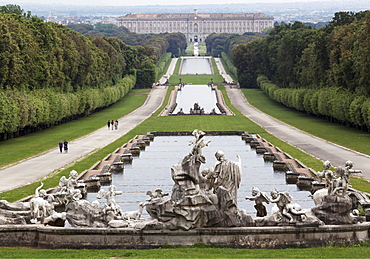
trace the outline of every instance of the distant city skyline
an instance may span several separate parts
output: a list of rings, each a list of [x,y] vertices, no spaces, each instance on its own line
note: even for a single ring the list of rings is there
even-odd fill
[[[82,5],[109,6],[133,6],[156,5],[190,5],[199,6],[207,4],[246,4],[277,3],[293,3],[297,2],[301,3],[310,2],[330,2],[334,4],[346,2],[348,0],[201,0],[203,1],[195,0],[189,0],[185,1],[181,0],[142,0],[138,1],[124,0],[103,0],[105,1],[97,0],[19,0],[14,2],[12,1],[0,1],[0,5],[13,4],[22,6],[22,4],[31,4],[60,5]]]

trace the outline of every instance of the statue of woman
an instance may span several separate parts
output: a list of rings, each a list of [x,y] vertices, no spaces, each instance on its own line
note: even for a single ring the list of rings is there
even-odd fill
[[[219,188],[223,188],[227,190],[236,203],[237,199],[237,191],[240,185],[242,175],[241,172],[241,165],[240,156],[237,156],[239,160],[238,162],[231,161],[226,158],[223,151],[219,150],[215,154],[216,159],[218,160],[215,165],[214,169],[214,173],[217,177],[216,181],[214,184],[214,189],[216,194]]]

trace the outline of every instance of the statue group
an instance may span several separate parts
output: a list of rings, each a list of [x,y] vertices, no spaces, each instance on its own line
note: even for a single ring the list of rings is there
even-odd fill
[[[317,226],[325,224],[351,224],[361,220],[353,213],[352,199],[348,197],[349,179],[351,174],[361,172],[353,169],[353,163],[348,160],[344,168],[337,168],[335,174],[330,170],[331,166],[329,161],[324,162],[324,171],[318,173],[318,182],[325,182],[326,188],[318,191],[313,195],[316,206],[309,209],[302,209],[299,204],[293,203],[293,199],[288,192],[280,191],[274,189],[270,192],[270,196],[256,187],[252,187],[252,196],[244,199],[254,201],[257,213],[254,219],[243,210],[238,208],[238,191],[242,178],[241,158],[237,155],[238,161],[229,160],[221,149],[215,153],[216,163],[211,167],[200,170],[202,164],[207,162],[202,150],[211,144],[205,138],[205,132],[196,129],[192,132],[193,138],[190,142],[191,150],[180,161],[171,167],[171,176],[174,183],[171,193],[166,193],[159,189],[152,191],[147,191],[148,199],[139,203],[137,210],[124,212],[114,198],[122,193],[113,185],[109,186],[107,191],[102,189],[97,193],[97,200],[90,202],[83,199],[83,187],[78,180],[78,175],[76,171],[71,171],[69,178],[62,177],[57,188],[50,192],[43,190],[42,185],[36,189],[34,197],[28,202],[10,203],[6,201],[0,201],[0,210],[4,216],[0,217],[0,224],[43,224],[63,226],[66,220],[72,227],[106,227],[119,228],[187,230],[196,228],[211,227],[289,226]],[[272,202],[276,205],[269,217],[265,205]],[[149,219],[141,219],[144,207],[149,215]],[[105,198],[104,204],[98,201]]]
[[[161,227],[172,229],[188,229],[202,227],[221,227],[249,226],[253,225],[253,219],[243,211],[239,211],[237,205],[237,191],[240,185],[241,179],[241,168],[240,159],[236,162],[227,159],[222,151],[217,151],[215,154],[217,161],[213,168],[207,168],[200,171],[201,164],[206,164],[206,158],[202,153],[202,149],[211,143],[204,139],[205,133],[199,130],[193,130],[194,139],[189,143],[192,147],[188,155],[171,168],[171,174],[174,184],[171,197],[167,197],[149,202],[146,207],[150,216],[160,222]]]

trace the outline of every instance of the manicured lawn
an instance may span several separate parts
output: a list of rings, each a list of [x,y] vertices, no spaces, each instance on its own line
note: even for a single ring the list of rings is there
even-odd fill
[[[346,247],[302,248],[276,250],[256,249],[241,249],[219,248],[200,246],[189,248],[166,248],[147,250],[53,250],[18,248],[0,248],[0,258],[126,258],[252,258],[369,258],[369,244]],[[164,106],[157,111],[148,119],[121,138],[102,149],[97,151],[60,172],[60,173],[44,181],[46,188],[56,186],[61,176],[66,175],[73,169],[81,172],[95,163],[138,134],[144,134],[149,131],[167,131],[192,130],[196,128],[203,130],[241,130],[260,135],[312,168],[322,170],[322,162],[303,152],[294,148],[271,135],[263,129],[245,117],[231,105],[224,89],[221,85],[220,89],[223,93],[226,102],[233,111],[236,116],[181,116],[161,117],[157,116]],[[76,132],[80,132],[82,128],[88,128],[91,132],[94,124],[98,128],[104,126],[107,119],[114,119],[122,116],[142,104],[146,96],[147,90],[133,90],[123,101],[99,113],[93,121],[87,118],[55,127],[41,133],[31,135],[0,144],[2,151],[0,156],[15,149],[20,148],[28,143],[36,145],[32,149],[37,153],[55,146],[58,141],[62,138],[72,139]],[[38,183],[35,183],[26,187],[0,194],[0,199],[6,199],[10,201],[14,201],[33,193]],[[275,107],[256,90],[245,90],[244,91],[252,105],[259,102],[264,107],[271,107],[269,112],[273,112],[280,107]],[[282,116],[297,117],[296,120],[307,128],[311,121],[302,121],[302,116],[295,113]],[[370,192],[369,184],[362,181],[357,183],[364,190]],[[38,143],[44,139],[48,139],[51,144],[49,148],[45,148],[45,144]],[[199,80],[199,84],[206,84],[210,79],[210,75]],[[174,87],[170,87],[164,104],[168,101],[169,93]],[[189,82],[194,82],[194,78],[188,78]],[[179,78],[173,79],[175,75],[170,77],[177,82]],[[214,82],[217,76],[212,75]],[[44,134],[51,134],[48,138]],[[41,146],[41,151],[36,151]],[[67,128],[57,129],[64,126]],[[88,125],[83,126],[84,122]],[[55,139],[50,140],[51,136]]]
[[[212,78],[215,84],[221,84],[223,81],[223,79],[221,75],[172,75],[169,80],[169,83],[176,84],[180,83],[179,82],[180,77],[181,78],[183,83],[192,83],[193,85],[206,84],[211,81]]]
[[[199,43],[198,46],[199,55],[202,56],[206,55],[206,50],[207,52],[206,48],[206,44],[204,43]]]
[[[251,105],[252,105],[264,112],[288,124],[314,135],[332,142],[366,154],[370,155],[370,133],[365,132],[317,118],[284,106],[276,102],[269,99],[262,90],[256,89],[242,89],[243,92]]]
[[[188,56],[193,56],[194,52],[194,43],[189,43],[188,42],[187,47],[185,51],[185,55]]]
[[[53,127],[31,134],[17,138],[12,139],[4,142],[0,142],[0,167],[40,153],[50,149],[56,147],[59,141],[66,139],[69,141],[81,137],[94,131],[106,125],[107,120],[114,120],[121,117],[142,105],[146,98],[149,91],[149,89],[134,89],[120,101],[110,107],[86,117]]]
[[[0,248],[0,252],[1,258],[369,258],[369,246],[366,244],[353,246],[341,247],[298,248],[294,248],[274,250],[268,249],[238,249],[211,247],[200,245],[194,247],[184,248],[179,247],[173,248],[164,248],[145,250],[136,250],[130,249],[124,250],[118,249],[114,250],[110,249],[104,250],[85,250],[55,249],[51,250],[41,249],[15,248]]]

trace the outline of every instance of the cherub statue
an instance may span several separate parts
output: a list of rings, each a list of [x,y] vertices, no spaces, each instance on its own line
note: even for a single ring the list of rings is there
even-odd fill
[[[344,175],[348,185],[349,185],[349,182],[351,174],[356,173],[362,173],[362,171],[360,170],[356,170],[352,169],[353,167],[353,162],[351,161],[346,161],[345,166],[345,171]]]
[[[214,186],[215,181],[217,176],[213,171],[213,170],[209,168],[206,168],[201,171],[201,175],[203,176],[203,181],[201,181],[200,188],[205,190],[206,191],[210,191]]]
[[[326,160],[323,164],[324,170],[323,170],[325,181],[326,179],[326,185],[328,189],[328,193],[330,194],[332,192],[333,188],[333,182],[335,178],[335,177],[334,173],[330,170],[331,165],[330,161]]]
[[[287,206],[292,200],[292,198],[288,192],[280,192],[276,189],[273,189],[270,194],[271,194],[272,199],[270,199],[271,204],[272,203],[276,203],[277,206],[282,217],[284,216],[289,219],[289,222],[293,222],[294,221],[292,215],[290,215],[289,210]]]
[[[72,201],[76,201],[82,198],[82,195],[80,190],[75,188],[79,185],[77,181],[78,175],[77,171],[73,170],[70,173],[69,178],[64,177],[63,175],[60,179],[59,184],[56,194],[61,195],[59,194],[63,194],[65,195],[65,199],[67,203]]]
[[[150,198],[146,200],[148,201],[151,201],[157,198],[164,198],[162,197],[167,196],[170,194],[168,193],[163,193],[162,189],[156,189],[153,194],[152,190],[151,192],[150,190],[146,192],[147,193],[145,194],[150,196]]]
[[[331,165],[330,161],[326,160],[323,164],[323,169],[325,169],[321,172],[317,172],[318,183],[322,183],[324,178],[326,180],[326,184],[328,187],[330,180],[331,182],[334,176],[333,173],[330,169]]]
[[[256,217],[263,217],[267,215],[267,211],[265,206],[262,204],[265,203],[269,204],[271,202],[266,194],[267,193],[262,192],[256,187],[252,187],[252,197],[245,197],[245,199],[253,201],[255,201],[255,206],[254,206],[257,211]]]
[[[97,197],[99,199],[104,198],[108,201],[105,204],[104,212],[106,212],[109,210],[113,211],[113,212],[116,216],[120,216],[122,215],[122,211],[120,206],[116,203],[115,198],[115,196],[120,195],[124,192],[120,191],[117,191],[115,185],[111,185],[108,187],[108,191],[102,190],[104,189],[99,190]]]
[[[346,176],[346,169],[342,168],[343,167],[338,167],[336,171],[336,174],[340,177],[335,179],[334,179],[332,183],[332,191],[327,193],[330,195],[344,196],[347,192],[348,188],[348,183],[349,181]]]

